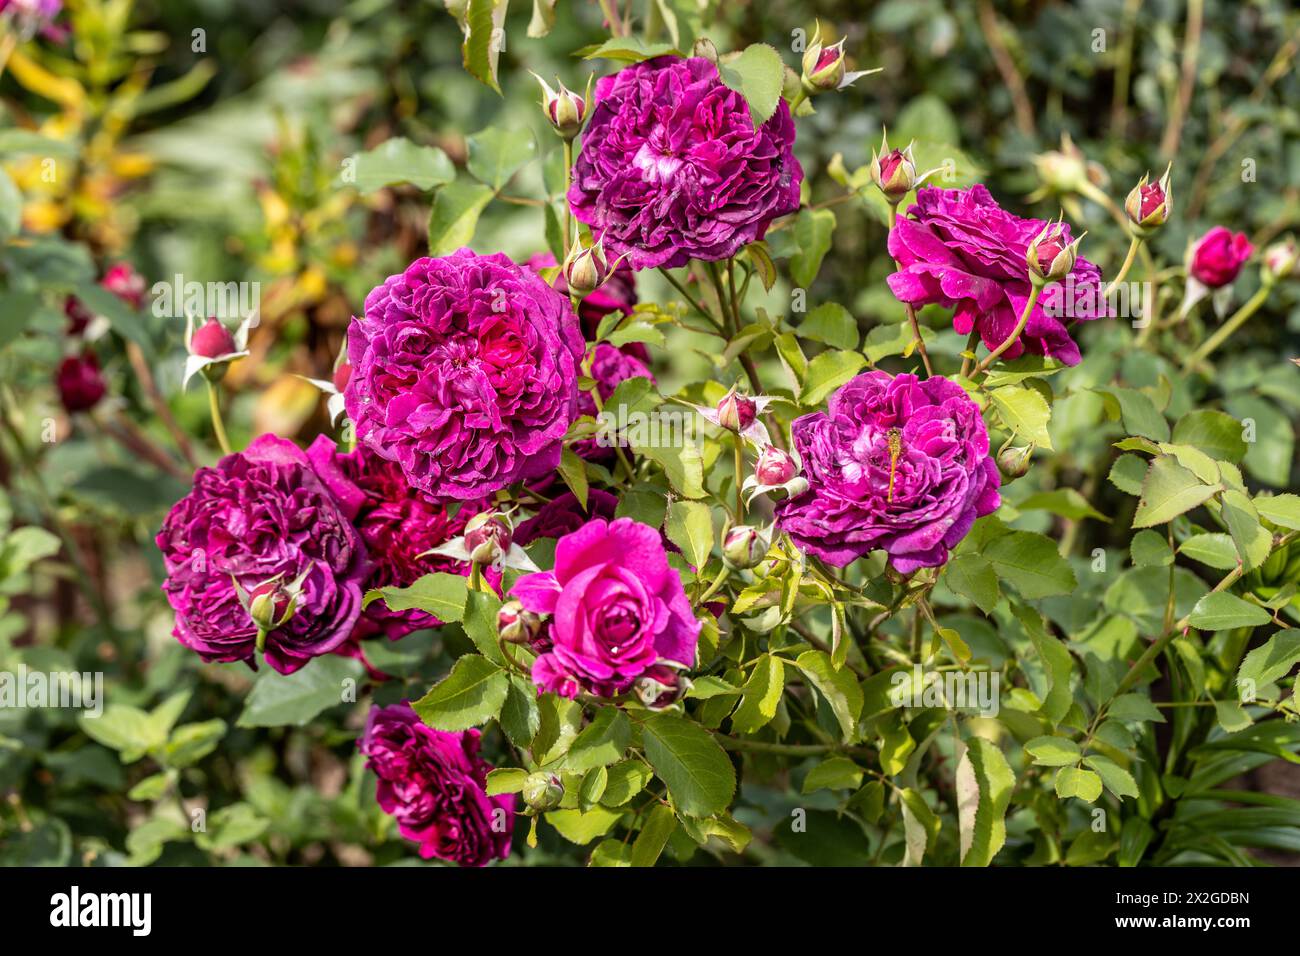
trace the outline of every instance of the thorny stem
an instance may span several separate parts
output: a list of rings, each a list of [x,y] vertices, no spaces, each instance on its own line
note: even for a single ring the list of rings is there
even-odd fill
[[[724,329],[718,322],[717,318],[689,293],[682,283],[677,280],[667,269],[659,266],[658,271],[691,306],[714,327],[715,333],[725,339],[726,335]]]
[[[734,444],[735,496],[735,514],[737,525],[744,522],[744,510],[742,486],[744,471],[744,440],[740,434],[733,434]]]
[[[1194,352],[1184,360],[1183,369],[1186,372],[1205,359],[1239,328],[1262,306],[1271,290],[1271,285],[1265,284],[1232,316],[1208,339]]]

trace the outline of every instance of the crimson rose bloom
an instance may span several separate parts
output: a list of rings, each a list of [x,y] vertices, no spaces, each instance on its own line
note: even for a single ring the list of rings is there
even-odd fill
[[[107,392],[95,352],[87,350],[81,354],[69,356],[63,359],[56,372],[55,381],[61,403],[69,413],[87,411],[99,403]]]
[[[743,96],[722,83],[714,64],[703,58],[661,57],[625,68],[596,82],[595,106],[585,129],[568,197],[576,218],[589,225],[612,255],[628,254],[632,270],[685,265],[690,259],[721,260],[764,235],[771,220],[798,210],[802,170],[792,151],[796,132],[787,104],[781,99],[773,116],[756,132]]]
[[[438,858],[466,866],[483,866],[495,859],[509,857],[516,796],[510,793],[489,797],[485,791],[486,777],[492,766],[478,756],[481,733],[475,728],[456,734],[433,729],[422,723],[407,702],[399,705],[372,708],[359,747],[368,758],[366,766],[378,776],[377,799],[383,810],[395,818],[402,836],[417,842],[422,859]]]
[[[950,550],[967,534],[976,518],[993,512],[1000,503],[1000,476],[989,450],[988,435],[978,407],[956,383],[939,376],[920,381],[913,375],[870,371],[853,378],[830,397],[827,411],[802,416],[793,423],[792,435],[810,486],[805,493],[777,504],[777,524],[804,550],[841,567],[877,548],[886,551],[894,568],[903,574],[946,563]]]
[[[1222,288],[1235,280],[1244,264],[1253,254],[1254,248],[1245,234],[1232,232],[1224,226],[1214,226],[1193,246],[1189,258],[1189,271],[1199,282],[1212,289]]]
[[[503,255],[480,256],[466,248],[444,258],[421,258],[368,294],[364,316],[352,320],[349,332],[349,358],[353,371],[345,390],[346,410],[356,424],[357,439],[383,458],[397,462],[411,484],[436,500],[474,500],[512,483],[555,471],[561,457],[561,440],[576,416],[578,372],[583,352],[583,340],[569,300]]]
[[[886,279],[898,300],[919,307],[933,303],[956,310],[952,319],[955,330],[963,335],[977,329],[985,346],[992,351],[1011,335],[1032,291],[1026,257],[1029,244],[1048,225],[1040,220],[1020,218],[1001,209],[984,186],[979,183],[964,191],[922,187],[907,218],[900,218],[889,236],[888,250],[903,268]],[[1073,365],[1080,361],[1080,352],[1062,319],[1087,320],[1107,315],[1098,268],[1080,256],[1064,282],[1046,284],[1019,339],[1002,355],[1009,360],[1029,351]],[[1063,226],[1063,245],[1070,242],[1069,226]]]
[[[349,453],[338,453],[333,440],[321,435],[308,450],[308,456],[321,478],[351,516],[369,554],[373,568],[362,590],[383,587],[408,587],[427,573],[441,572],[469,575],[469,563],[425,553],[462,534],[467,521],[482,509],[482,502],[466,503],[451,517],[443,504],[432,501],[408,484],[399,466],[360,446]],[[439,626],[442,622],[429,613],[414,609],[394,612],[382,601],[373,601],[362,613],[353,636],[357,640],[383,633],[393,641],[419,629]],[[485,574],[494,584],[499,572],[489,567]]]
[[[264,434],[242,452],[223,457],[216,466],[197,469],[192,491],[172,507],[156,539],[168,574],[163,588],[176,615],[175,637],[207,661],[255,661],[257,628],[236,592],[235,581],[247,592],[271,580],[299,594],[292,618],[266,635],[265,660],[280,673],[293,673],[311,658],[334,650],[348,638],[361,612],[362,586],[370,570],[364,544],[350,523],[350,515],[323,482],[305,453],[291,442]]]
[[[693,666],[701,625],[694,615],[677,573],[670,567],[659,531],[626,517],[610,521],[595,519],[557,541],[554,570],[523,575],[510,591],[530,612],[553,615],[550,629],[551,651],[536,658],[532,677],[541,689],[573,698],[579,688],[604,697],[617,696],[659,661],[670,661],[687,668]]]

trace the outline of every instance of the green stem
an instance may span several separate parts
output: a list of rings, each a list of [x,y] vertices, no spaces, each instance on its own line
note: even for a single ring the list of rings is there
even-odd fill
[[[1239,328],[1263,305],[1271,290],[1271,285],[1265,284],[1232,316],[1208,339],[1184,361],[1182,369],[1186,372],[1205,359]]]
[[[963,362],[960,373],[961,377],[966,378],[970,377],[972,363],[980,341],[980,335],[977,329],[973,329],[968,336],[965,349],[964,351],[969,354],[963,357]]]
[[[218,384],[208,380],[209,409],[214,431],[220,448],[225,455],[232,454],[232,448],[225,429],[220,408]]]
[[[1142,242],[1141,238],[1134,236],[1131,241],[1126,257],[1117,276],[1107,285],[1103,293],[1103,299],[1107,300],[1124,279],[1129,271],[1136,257],[1138,249]]]
[[[713,315],[698,301],[690,294],[684,286],[665,268],[659,266],[658,271],[691,306],[702,316],[714,326],[717,334],[725,339],[726,335],[723,327]]]
[[[482,575],[480,562],[475,561],[471,561],[471,570],[469,578],[468,587],[469,591],[482,591]]]
[[[572,141],[567,139],[563,142],[564,172],[564,192],[562,196],[562,251],[563,259],[567,259],[570,250],[571,212],[568,196],[571,180],[573,160],[572,148]]]
[[[696,605],[702,605],[718,591],[730,577],[731,569],[724,565],[720,571],[703,594],[696,601]]]
[[[1017,341],[1025,328],[1033,308],[1041,293],[1043,286],[1034,282],[1030,296],[1026,303],[1017,323],[1011,334],[976,367],[975,374],[987,372],[988,368]]]
[[[735,494],[735,512],[737,525],[744,522],[744,509],[742,487],[744,471],[744,440],[738,432],[733,436],[734,442]]]

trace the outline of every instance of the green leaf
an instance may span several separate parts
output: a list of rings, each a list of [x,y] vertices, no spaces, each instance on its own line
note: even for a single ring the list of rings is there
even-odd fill
[[[518,793],[522,791],[530,775],[528,771],[521,768],[499,768],[488,771],[485,790],[489,796],[511,793]]]
[[[1099,775],[1106,788],[1118,798],[1129,797],[1138,797],[1140,793],[1136,782],[1130,772],[1105,756],[1093,754],[1085,758],[1084,762]]]
[[[5,291],[0,293],[0,349],[19,337],[36,317],[41,308],[41,298],[32,293]]]
[[[1003,422],[1012,431],[1022,440],[1049,450],[1053,448],[1047,426],[1052,412],[1044,396],[1034,389],[1023,385],[1011,385],[992,390],[989,395]]]
[[[566,485],[573,494],[582,508],[586,510],[588,501],[589,487],[585,462],[570,447],[565,447],[562,451],[561,461],[558,470]]]
[[[823,343],[834,348],[850,350],[855,349],[859,343],[860,334],[856,320],[845,307],[835,302],[824,302],[815,307],[806,317],[796,330],[798,337]]]
[[[1005,817],[1015,785],[1015,776],[998,745],[979,737],[972,737],[967,741],[957,768],[955,780],[960,841],[961,866],[988,866],[1004,844],[1006,836]]]
[[[465,595],[466,601],[463,616],[463,623],[465,631],[481,654],[498,665],[505,665],[506,662],[498,640],[499,627],[498,618],[502,602],[493,593],[482,591],[467,591]]]
[[[468,137],[468,153],[467,168],[471,175],[498,193],[520,168],[536,157],[538,146],[531,127],[527,125],[505,128],[491,127]]]
[[[259,675],[245,702],[244,708],[236,722],[239,727],[303,726],[323,711],[345,701],[345,693],[356,685],[364,670],[358,661],[334,655],[320,657],[293,674],[283,675],[268,667]]]
[[[647,816],[632,846],[631,861],[632,867],[649,867],[655,864],[677,825],[676,817],[671,808],[662,804],[656,804]]]
[[[1300,496],[1288,493],[1270,496],[1262,495],[1254,498],[1254,504],[1259,515],[1278,526],[1292,530],[1300,530]]]
[[[1254,505],[1244,493],[1235,489],[1228,489],[1221,494],[1221,516],[1227,526],[1245,570],[1253,570],[1267,559],[1272,549],[1272,535],[1261,524]]]
[[[1039,492],[1031,495],[1016,505],[1020,511],[1043,510],[1071,520],[1090,518],[1102,521],[1111,520],[1094,508],[1077,490],[1070,488],[1059,488],[1051,491]]]
[[[1108,477],[1112,484],[1126,493],[1138,497],[1142,491],[1142,487],[1148,466],[1146,460],[1134,454],[1126,453],[1118,457],[1112,467]]]
[[[1168,423],[1150,396],[1143,392],[1129,388],[1114,386],[1094,389],[1108,399],[1107,405],[1112,417],[1121,417],[1126,431],[1130,435],[1146,437],[1158,442],[1169,441],[1170,431]]]
[[[616,37],[597,45],[584,48],[577,53],[585,59],[608,59],[628,63],[634,63],[667,55],[681,55],[679,51],[670,43],[646,43],[641,37],[634,36]]]
[[[1217,631],[1241,627],[1256,627],[1269,623],[1271,616],[1268,611],[1225,591],[1210,593],[1201,598],[1193,608],[1189,620],[1190,626],[1203,630]]]
[[[612,811],[600,806],[596,806],[585,812],[577,809],[553,811],[545,814],[545,819],[567,840],[578,845],[585,845],[608,832],[622,816],[621,812]]]
[[[581,705],[576,702],[551,693],[544,693],[538,697],[539,726],[530,749],[537,764],[542,767],[547,767],[563,758],[582,727],[583,713]]]
[[[672,503],[668,510],[665,531],[669,540],[679,548],[691,565],[702,571],[706,564],[713,547],[714,537],[711,509],[702,502],[682,500]]]
[[[803,652],[796,660],[796,664],[830,707],[839,725],[842,739],[849,743],[858,738],[858,722],[864,703],[863,691],[852,671],[845,667],[837,669],[829,655],[819,649]]]
[[[805,778],[801,789],[802,793],[807,794],[823,789],[856,789],[860,786],[864,770],[847,757],[835,756],[823,761],[811,769]]]
[[[586,811],[599,804],[605,791],[608,780],[608,769],[602,765],[593,768],[586,772],[582,779],[578,795],[579,809]]]
[[[1102,779],[1095,771],[1063,766],[1057,773],[1055,780],[1055,789],[1058,796],[1063,799],[1076,797],[1089,803],[1095,802],[1102,792]]]
[[[736,58],[721,61],[718,65],[719,77],[725,85],[741,94],[747,103],[754,128],[758,129],[773,115],[780,99],[784,78],[784,65],[779,53],[769,44],[757,43],[749,46]]]
[[[771,655],[762,655],[754,665],[750,676],[743,689],[741,702],[731,718],[733,732],[744,734],[752,733],[762,728],[774,718],[784,690],[784,665],[780,659]]]
[[[656,774],[665,784],[679,811],[697,817],[707,817],[721,812],[727,808],[735,792],[736,778],[731,762],[710,733],[688,720],[667,714],[658,714],[648,719],[642,724],[645,754]]]
[[[1157,532],[1148,529],[1140,531],[1134,536],[1130,548],[1134,567],[1167,567],[1173,563],[1174,557],[1167,539]]]
[[[122,763],[130,763],[139,759],[151,750],[162,747],[166,739],[166,732],[151,724],[148,713],[138,708],[122,704],[109,704],[97,718],[84,713],[77,718],[78,726],[93,740],[119,752]]]
[[[1260,480],[1276,487],[1287,487],[1295,459],[1295,434],[1290,418],[1270,402],[1248,392],[1239,392],[1226,399],[1228,410],[1245,425],[1251,426],[1251,439],[1243,463],[1248,472]]]
[[[609,766],[606,788],[600,802],[605,806],[616,807],[625,804],[644,789],[652,777],[652,771],[645,763],[638,759],[629,759]]]
[[[462,57],[464,68],[473,76],[495,91],[501,93],[497,77],[499,53],[504,47],[504,24],[509,0],[465,0],[464,12],[461,26],[465,34],[462,46]]]
[[[1275,634],[1262,645],[1250,651],[1243,660],[1237,675],[1238,685],[1246,681],[1251,682],[1254,689],[1277,681],[1289,674],[1300,658],[1300,630],[1289,629]]]
[[[445,256],[472,242],[479,217],[495,194],[490,187],[459,177],[454,182],[438,190],[434,198],[428,228],[429,251],[431,256]]]
[[[423,576],[407,588],[385,587],[368,592],[364,598],[367,605],[377,599],[383,599],[388,608],[395,611],[417,609],[428,612],[444,623],[462,620],[467,600],[468,588],[467,578],[462,575],[443,572],[436,572]]]
[[[663,469],[674,491],[685,498],[698,499],[705,496],[703,480],[703,459],[700,444],[692,441],[681,442],[674,445],[652,442],[643,446],[633,441],[632,445],[636,453],[655,462]]]
[[[1060,556],[1057,545],[1045,536],[1033,532],[1016,531],[994,538],[985,548],[983,555],[993,566],[999,578],[1015,587],[1023,598],[1030,600],[1073,592],[1078,583],[1068,561]]]
[[[901,792],[901,806],[904,825],[905,847],[904,866],[920,866],[926,850],[936,839],[941,827],[941,821],[933,813],[925,802],[923,797],[914,789],[908,788]]]
[[[1047,676],[1049,689],[1038,710],[1055,726],[1063,720],[1074,702],[1070,683],[1073,670],[1073,660],[1066,645],[1045,630],[1038,612],[1026,607],[1015,605],[1013,609],[1030,638],[1042,662]]]
[[[832,234],[836,225],[834,213],[826,209],[817,210],[805,209],[799,213],[795,223],[794,238],[797,250],[790,262],[790,273],[797,287],[806,289],[811,286],[819,271],[824,257],[830,248]]]
[[[37,562],[58,553],[61,547],[60,538],[39,526],[25,526],[9,532],[0,543],[0,580],[20,574]]]
[[[809,362],[800,399],[801,404],[811,406],[820,405],[833,391],[853,378],[866,365],[866,360],[859,352],[828,350],[817,355]]]
[[[909,320],[899,323],[890,323],[876,326],[869,330],[863,342],[863,352],[870,363],[876,363],[887,356],[907,354],[915,339]],[[935,336],[932,330],[925,326],[920,326],[922,342],[928,346],[932,344]]]
[[[1082,754],[1078,744],[1068,738],[1053,736],[1039,736],[1025,743],[1024,750],[1034,758],[1034,763],[1041,766],[1065,766],[1077,764]]]
[[[991,564],[982,556],[975,554],[963,554],[951,559],[943,571],[943,576],[949,588],[956,593],[969,599],[985,614],[991,614],[1000,597],[997,573]]]
[[[1179,553],[1215,569],[1230,570],[1236,567],[1238,559],[1235,546],[1230,535],[1221,533],[1205,533],[1192,536],[1179,547]]]
[[[1173,430],[1172,441],[1176,444],[1186,444],[1197,448],[1214,459],[1240,463],[1246,454],[1249,447],[1242,437],[1242,424],[1225,412],[1209,409],[1199,409],[1190,412],[1179,419]]]
[[[195,833],[194,841],[200,848],[210,852],[237,847],[258,839],[270,826],[271,820],[260,815],[252,805],[240,802],[226,806],[208,816],[206,832]]]
[[[1107,710],[1108,717],[1115,720],[1130,722],[1147,722],[1164,723],[1165,719],[1149,698],[1142,694],[1130,693],[1115,698]]]
[[[6,241],[18,234],[21,224],[21,218],[23,203],[22,195],[10,176],[4,170],[0,168],[0,242]]]
[[[502,729],[513,744],[519,748],[528,748],[540,728],[540,718],[535,687],[528,679],[516,674],[509,674],[508,678],[509,684],[506,697],[498,719]]]
[[[626,715],[615,706],[607,706],[599,709],[590,724],[580,732],[569,749],[564,765],[567,769],[579,772],[614,763],[621,759],[631,739],[631,725]]]
[[[478,725],[498,716],[507,696],[509,685],[506,674],[501,668],[478,654],[466,654],[457,660],[448,676],[431,688],[428,693],[411,705],[424,724],[438,730],[457,732]]]
[[[449,157],[440,148],[417,145],[402,137],[394,137],[368,151],[352,157],[351,182],[362,192],[370,192],[383,187],[404,183],[410,183],[425,191],[450,183],[455,177],[455,168]]]
[[[1162,455],[1154,459],[1148,469],[1142,486],[1141,497],[1133,522],[1133,528],[1149,527],[1164,523],[1202,504],[1220,490],[1218,486],[1205,485],[1191,472],[1179,464],[1171,457]]]
[[[175,768],[183,768],[193,765],[216,749],[227,730],[227,723],[219,718],[206,721],[182,725],[172,732],[164,749],[164,761],[167,766]]]

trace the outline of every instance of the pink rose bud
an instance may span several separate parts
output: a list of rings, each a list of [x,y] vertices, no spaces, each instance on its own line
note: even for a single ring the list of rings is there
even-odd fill
[[[82,335],[95,315],[75,296],[70,295],[65,298],[64,311],[69,323],[68,328],[69,335],[76,336]]]
[[[1033,278],[1049,282],[1062,280],[1073,270],[1077,257],[1077,247],[1082,238],[1073,242],[1068,241],[1068,236],[1062,224],[1049,222],[1040,234],[1030,244],[1027,250],[1026,259]]]
[[[109,268],[101,280],[99,284],[132,308],[139,309],[143,306],[145,297],[145,280],[129,263],[124,262],[115,264]]]
[[[667,708],[680,699],[690,687],[690,681],[683,676],[680,671],[660,664],[655,664],[645,671],[633,684],[634,692],[645,708],[652,710],[661,710]]]
[[[759,454],[755,466],[755,477],[762,486],[773,486],[784,485],[797,475],[798,469],[794,459],[789,453],[771,444],[763,448]]]
[[[1033,450],[1031,446],[1019,447],[1011,446],[1000,452],[997,456],[997,465],[1002,475],[1009,481],[1024,476],[1029,470]]]
[[[352,366],[345,360],[336,367],[332,376],[332,381],[335,388],[339,393],[343,393],[351,377],[352,371]]]
[[[284,624],[292,614],[294,602],[293,597],[277,578],[259,584],[249,592],[249,615],[260,631],[269,632]]]
[[[464,544],[473,562],[480,564],[491,564],[502,559],[512,545],[512,528],[505,517],[495,512],[483,512],[470,519],[465,528]]]
[[[1202,284],[1212,289],[1223,287],[1234,281],[1244,264],[1254,252],[1253,246],[1243,233],[1235,234],[1223,226],[1215,226],[1191,247],[1188,258],[1188,272]]]
[[[1290,234],[1283,239],[1267,247],[1263,254],[1263,280],[1270,284],[1293,274],[1300,254],[1295,237]]]
[[[828,47],[823,47],[820,41],[818,31],[813,41],[804,54],[802,61],[802,85],[809,95],[838,89],[843,82],[846,74],[845,56],[843,51],[844,39]]]
[[[882,135],[882,144],[878,154],[874,149],[869,171],[872,181],[892,204],[897,204],[925,178],[918,179],[915,163],[912,153],[912,144],[903,150],[888,148],[887,135]]]
[[[57,370],[55,380],[62,405],[70,413],[88,411],[100,402],[106,393],[106,386],[102,376],[96,355],[88,350],[80,355],[68,356],[62,361]]]
[[[733,388],[719,402],[716,408],[719,426],[737,433],[742,432],[752,424],[756,415],[756,405],[753,400],[743,395],[737,394]]]
[[[567,89],[563,83],[558,81],[559,91],[552,90],[539,76],[533,74],[542,88],[542,106],[549,122],[557,134],[566,141],[574,139],[580,131],[587,114],[588,106],[591,100],[590,93],[590,80],[586,96],[580,96]]]
[[[498,614],[498,629],[501,637],[505,642],[522,644],[530,643],[541,630],[542,621],[540,616],[525,609],[519,600],[511,600],[502,605]]]
[[[604,284],[615,271],[607,260],[602,240],[589,247],[575,242],[562,266],[562,273],[570,293],[584,298]]]
[[[737,525],[728,530],[723,540],[723,560],[732,569],[746,569],[754,567],[762,561],[768,551],[769,543],[757,529],[748,525]]]
[[[194,333],[189,344],[190,353],[206,358],[215,359],[237,352],[238,348],[231,332],[216,318],[212,317],[198,329]]]
[[[1144,238],[1152,234],[1162,226],[1168,219],[1172,203],[1170,192],[1170,167],[1158,182],[1149,183],[1146,174],[1128,195],[1125,204],[1125,210],[1135,235]]]

